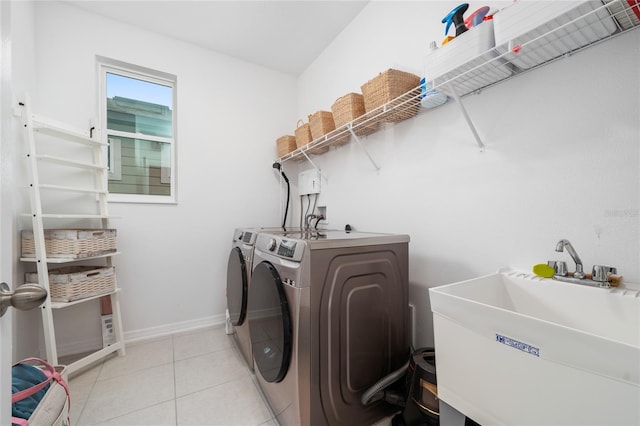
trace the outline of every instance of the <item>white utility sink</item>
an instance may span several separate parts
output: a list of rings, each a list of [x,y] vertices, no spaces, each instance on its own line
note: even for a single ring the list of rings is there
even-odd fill
[[[640,425],[640,290],[617,288],[605,289],[541,278],[529,273],[506,270],[486,276],[430,289],[431,308],[433,312],[439,398],[482,425]]]

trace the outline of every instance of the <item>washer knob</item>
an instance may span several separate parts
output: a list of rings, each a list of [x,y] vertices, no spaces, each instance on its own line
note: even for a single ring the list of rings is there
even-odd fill
[[[267,246],[267,249],[272,252],[275,251],[275,250],[277,246],[277,242],[275,238],[271,238]]]

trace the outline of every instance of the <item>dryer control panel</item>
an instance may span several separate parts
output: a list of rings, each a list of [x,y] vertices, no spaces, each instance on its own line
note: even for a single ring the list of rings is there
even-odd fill
[[[272,255],[297,262],[301,262],[304,251],[305,243],[303,240],[272,234],[265,234],[259,233],[257,239],[255,248],[260,251],[263,251]]]
[[[277,254],[284,257],[293,258],[295,253],[295,249],[297,244],[296,241],[286,240],[282,240],[279,245]]]

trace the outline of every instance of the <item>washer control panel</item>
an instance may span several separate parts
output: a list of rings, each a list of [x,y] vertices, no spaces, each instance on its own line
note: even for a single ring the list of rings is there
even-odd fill
[[[293,258],[295,253],[295,249],[297,244],[296,241],[286,240],[282,239],[278,247],[278,255],[289,258]]]
[[[301,262],[306,245],[303,240],[272,234],[265,234],[259,233],[255,245],[256,250],[262,251],[281,258],[297,262]]]

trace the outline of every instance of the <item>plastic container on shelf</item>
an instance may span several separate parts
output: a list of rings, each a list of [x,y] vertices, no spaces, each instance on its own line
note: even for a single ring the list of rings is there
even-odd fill
[[[501,59],[494,49],[495,45],[493,21],[487,20],[456,37],[445,45],[428,53],[425,59],[425,75],[429,76],[432,83],[431,87],[447,94],[452,94],[452,89],[461,96],[506,78],[512,74],[511,68]]]
[[[420,102],[422,107],[429,109],[437,107],[446,103],[448,99],[447,95],[435,89],[430,88],[430,84],[427,84],[425,77],[420,80],[420,91],[421,89]]]
[[[496,51],[501,54],[510,53],[504,58],[522,69],[527,69],[545,62],[609,36],[617,30],[616,24],[601,1],[518,1],[501,10],[493,18],[495,34]]]

